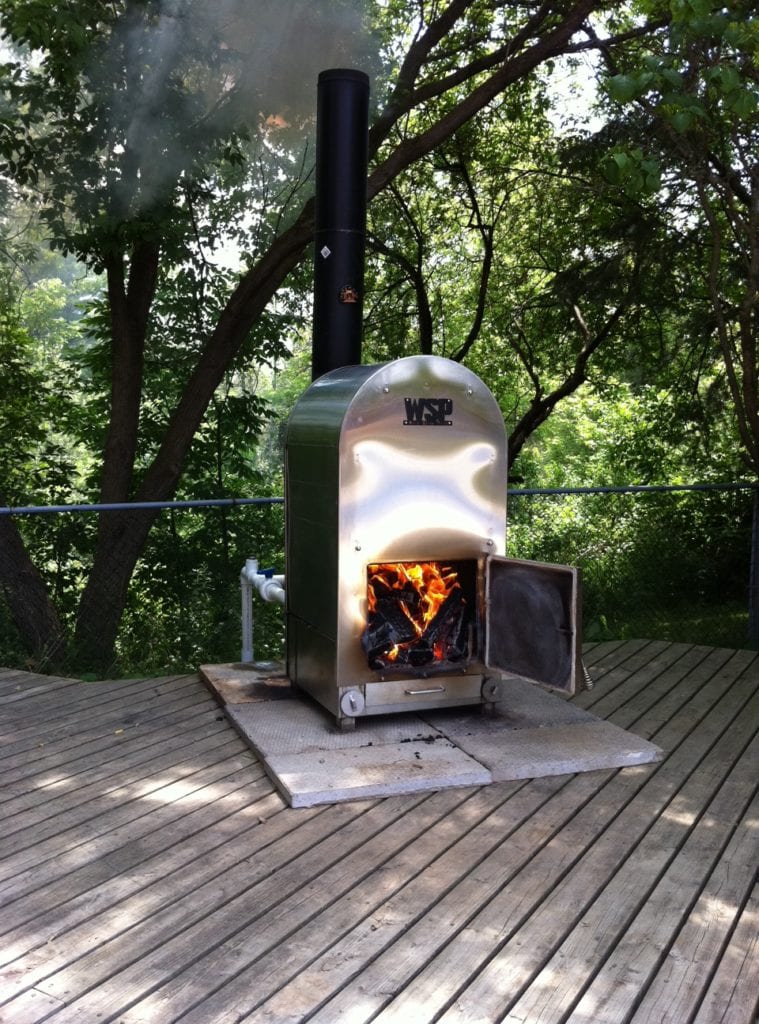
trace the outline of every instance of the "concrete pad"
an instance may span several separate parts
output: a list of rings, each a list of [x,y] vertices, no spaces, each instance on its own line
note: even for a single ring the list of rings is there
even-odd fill
[[[604,720],[595,719],[588,722],[537,728],[514,729],[504,733],[457,735],[453,742],[489,769],[495,782],[632,766],[658,761],[663,758],[663,750]]]
[[[419,740],[441,738],[440,732],[412,713],[358,719],[353,730],[342,732],[336,728],[334,717],[307,696],[300,695],[297,699],[282,704],[278,703],[230,706],[226,708],[227,716],[261,756],[268,758],[274,755],[307,753],[371,747]]]
[[[316,756],[312,753],[273,755],[266,760],[267,768],[292,807],[306,807],[324,803],[406,794],[459,786],[476,786],[489,784],[492,780],[488,770],[445,739],[440,738],[430,741],[385,744],[377,746],[326,751]]]
[[[276,666],[227,665],[202,667],[201,671],[214,692],[225,702],[225,713],[240,734],[262,759],[264,767],[293,808],[439,789],[639,765],[660,760],[664,754],[658,747],[523,679],[502,679],[502,698],[489,715],[481,706],[359,717],[353,730],[343,732],[337,729],[333,716],[309,696],[291,688]]]

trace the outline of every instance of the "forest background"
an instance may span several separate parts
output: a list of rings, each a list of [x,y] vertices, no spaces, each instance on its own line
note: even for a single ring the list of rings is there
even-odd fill
[[[753,3],[703,0],[319,0],[110,0],[0,0],[2,105],[0,115],[0,506],[282,495],[282,425],[309,380],[313,144],[316,77],[325,66],[361,67],[372,79],[364,361],[430,352],[465,362],[496,394],[508,429],[511,488],[756,481],[759,461],[757,342],[759,270],[759,24]],[[0,663],[92,675],[170,670],[235,659],[239,642],[237,579],[246,556],[283,568],[282,507],[267,505],[184,512],[136,511],[35,517],[0,515]],[[746,642],[752,503],[749,489],[637,495],[511,496],[508,553],[583,566],[587,638],[634,635],[740,646]],[[257,637],[257,654],[276,655],[283,639],[279,610],[265,608]]]

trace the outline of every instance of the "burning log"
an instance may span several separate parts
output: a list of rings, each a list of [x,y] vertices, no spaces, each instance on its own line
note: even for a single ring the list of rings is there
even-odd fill
[[[459,661],[466,657],[468,646],[468,606],[459,588],[450,593],[429,625],[425,634],[436,655],[437,659],[443,661]]]

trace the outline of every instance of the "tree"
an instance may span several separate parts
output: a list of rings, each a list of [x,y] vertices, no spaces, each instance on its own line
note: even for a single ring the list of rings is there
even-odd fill
[[[367,320],[368,346],[379,358],[391,358],[414,347],[465,361],[492,385],[504,411],[509,429],[509,463],[512,467],[527,441],[563,401],[585,383],[594,365],[606,375],[623,367],[629,357],[629,336],[645,331],[655,294],[661,300],[661,288],[649,271],[661,256],[661,222],[655,205],[640,197],[628,197],[604,181],[599,167],[602,151],[556,137],[547,115],[545,91],[533,83],[522,83],[512,96],[502,98],[475,122],[470,122],[390,187],[373,208],[370,244],[378,256],[371,306]]]
[[[608,178],[630,193],[647,186],[655,188],[670,209],[669,230],[678,244],[677,263],[687,266],[698,286],[690,338],[696,352],[716,342],[746,463],[755,474],[759,472],[759,363],[757,359],[757,333],[759,326],[759,69],[756,60],[759,26],[755,5],[738,0],[722,5],[707,0],[680,0],[672,5],[672,21],[651,48],[604,46],[608,93],[621,114],[613,133],[617,141],[607,160]]]
[[[289,84],[294,61],[304,76],[309,54],[336,61],[357,48],[348,6],[338,1],[307,7],[278,0],[258,4],[252,24],[243,0],[208,6],[203,0],[120,0],[108,5],[82,0],[54,9],[33,0],[3,0],[0,9],[6,38],[31,52],[35,60],[9,59],[0,71],[8,103],[0,129],[0,150],[7,174],[37,198],[54,244],[105,275],[110,382],[99,486],[101,502],[164,500],[175,493],[194,438],[217,389],[252,335],[247,358],[261,358],[254,332],[276,292],[303,260],[313,231],[312,206],[298,177],[283,178],[280,165],[304,121],[303,109]],[[370,201],[543,63],[577,47],[594,48],[614,40],[577,39],[590,17],[617,6],[600,0],[558,0],[514,6],[501,0],[450,0],[445,4],[391,0],[372,9],[381,45],[378,108],[370,130]],[[255,201],[247,211],[253,227],[239,226],[251,243],[249,266],[221,300],[213,322],[205,325],[149,464],[139,464],[145,419],[142,403],[146,358],[157,335],[156,297],[184,272],[194,274],[218,238],[224,212],[242,216],[241,184],[250,168],[258,174]],[[77,663],[104,671],[110,663],[130,578],[155,516],[136,511],[101,516],[91,569],[79,603],[73,653]],[[647,34],[648,24],[622,28],[624,37]],[[40,647],[40,637],[26,636],[31,648]]]

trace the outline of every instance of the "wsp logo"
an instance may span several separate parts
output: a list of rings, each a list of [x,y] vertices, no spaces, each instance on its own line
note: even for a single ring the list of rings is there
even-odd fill
[[[430,399],[408,397],[404,399],[406,414],[403,424],[407,426],[423,425],[430,426],[451,426],[453,421],[449,418],[452,414],[453,402],[450,398],[438,398]]]

